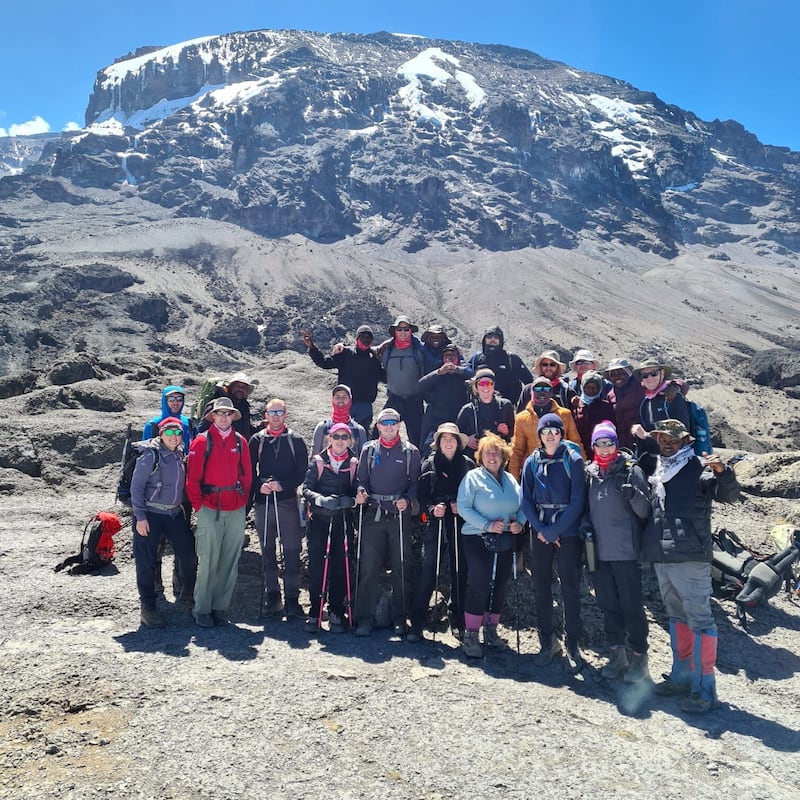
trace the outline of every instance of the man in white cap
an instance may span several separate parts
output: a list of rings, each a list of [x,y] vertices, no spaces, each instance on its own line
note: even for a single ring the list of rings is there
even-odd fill
[[[247,443],[231,426],[241,416],[229,397],[215,399],[205,417],[211,426],[193,440],[187,461],[186,493],[197,516],[195,538],[198,566],[194,592],[193,616],[200,627],[211,627],[228,623],[227,612],[236,582],[245,526],[246,508],[252,484],[252,472]]]
[[[590,371],[597,371],[600,367],[600,363],[588,349],[578,349],[575,353],[573,358],[569,363],[570,369],[574,372],[574,376],[568,381],[569,388],[574,392],[576,397],[581,393],[581,387],[583,376]],[[613,388],[611,382],[604,379],[600,394],[601,398],[605,399],[608,393]],[[574,397],[571,402],[575,404],[576,400]]]
[[[367,636],[371,633],[383,563],[388,552],[390,558],[392,578],[392,613],[395,636],[402,637],[405,633],[408,613],[410,609],[411,577],[411,523],[412,505],[416,500],[421,460],[418,448],[400,438],[400,415],[394,408],[384,408],[377,416],[378,439],[369,441],[362,450],[357,471],[358,495],[369,498],[359,525],[360,541],[358,545],[358,577],[355,614],[356,636]]]

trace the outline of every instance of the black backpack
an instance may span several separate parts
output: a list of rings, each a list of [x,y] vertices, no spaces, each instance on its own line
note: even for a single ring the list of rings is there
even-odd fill
[[[84,528],[79,552],[65,559],[54,568],[54,572],[60,572],[69,566],[68,574],[73,575],[95,573],[99,571],[113,560],[115,552],[113,537],[122,529],[120,518],[116,514],[109,512],[98,512],[89,519]]]
[[[132,436],[132,424],[128,423],[124,442],[120,474],[118,481],[115,499],[128,507],[132,506],[131,483],[137,460],[143,451],[137,445]],[[159,460],[159,453],[158,448],[153,448],[154,458],[151,470],[151,475],[155,473],[158,468]]]

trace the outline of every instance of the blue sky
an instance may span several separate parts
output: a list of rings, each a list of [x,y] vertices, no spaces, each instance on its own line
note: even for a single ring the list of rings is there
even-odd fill
[[[70,123],[81,125],[96,72],[117,58],[144,45],[166,45],[206,35],[263,28],[291,28],[331,32],[392,32],[518,46],[573,66],[619,78],[697,114],[701,119],[736,119],[765,143],[800,149],[800,4],[795,0],[675,0],[658,2],[610,0],[460,0],[406,0],[401,2],[309,0],[294,3],[265,0],[137,0],[132,4],[109,0],[46,0],[42,3],[5,3],[0,18],[0,135],[63,129]]]

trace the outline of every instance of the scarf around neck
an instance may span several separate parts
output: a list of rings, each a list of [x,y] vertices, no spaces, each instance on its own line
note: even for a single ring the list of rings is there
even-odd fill
[[[656,468],[654,474],[648,479],[653,489],[653,493],[657,498],[662,511],[665,505],[665,484],[678,474],[695,455],[692,445],[687,444],[671,457],[658,456]]]
[[[668,381],[664,381],[652,392],[644,391],[645,397],[650,400],[651,400],[660,394],[664,392],[667,386]]]

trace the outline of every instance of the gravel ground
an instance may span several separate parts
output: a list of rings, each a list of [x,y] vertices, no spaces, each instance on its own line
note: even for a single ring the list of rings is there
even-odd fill
[[[0,794],[4,798],[321,798],[595,798],[599,797],[800,798],[797,766],[800,683],[800,604],[783,594],[755,614],[748,634],[737,625],[731,602],[714,604],[720,632],[719,677],[720,709],[695,719],[680,713],[677,702],[600,678],[598,670],[604,658],[599,614],[588,591],[584,597],[587,668],[575,678],[558,666],[534,668],[535,637],[529,626],[529,577],[524,575],[522,650],[467,663],[449,632],[419,644],[390,641],[389,630],[378,630],[366,641],[347,634],[308,636],[299,622],[258,618],[258,553],[253,544],[244,552],[229,626],[208,631],[197,628],[169,591],[161,606],[169,623],[165,631],[140,630],[129,533],[119,535],[117,559],[102,575],[77,577],[52,573],[53,564],[75,549],[87,513],[107,506],[107,492],[45,494],[38,491],[0,496],[2,645],[0,649]],[[660,602],[650,580],[645,587],[651,623],[651,672],[656,676],[669,665],[669,649]],[[747,502],[734,512],[741,520],[748,516]]]

